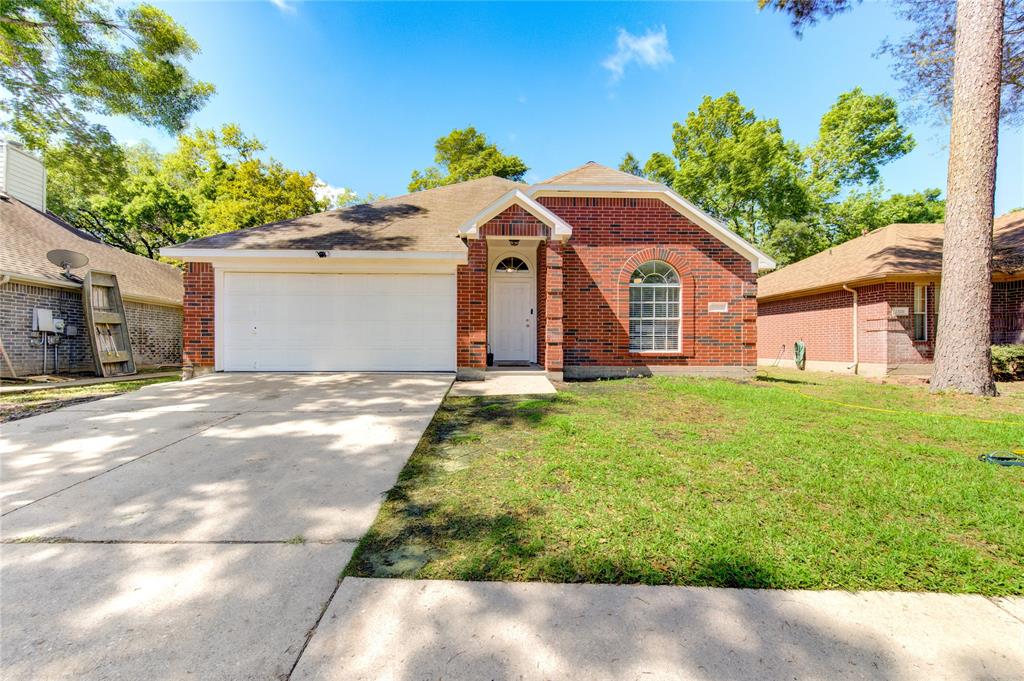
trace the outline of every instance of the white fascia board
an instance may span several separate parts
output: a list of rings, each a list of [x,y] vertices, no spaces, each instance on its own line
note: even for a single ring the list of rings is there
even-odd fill
[[[572,228],[562,219],[518,189],[513,189],[500,197],[471,218],[459,228],[459,234],[468,238],[479,238],[479,227],[513,205],[518,205],[528,212],[551,229],[553,237],[563,241],[571,236]]]
[[[649,198],[654,197],[660,198],[724,243],[751,261],[752,270],[773,269],[777,264],[771,257],[745,240],[720,222],[669,188],[662,186],[596,185],[535,185],[525,190],[531,197],[573,194],[581,196]]]
[[[466,251],[395,251],[373,250],[360,251],[352,250],[332,250],[324,251],[327,255],[322,258],[316,254],[321,251],[313,250],[283,249],[214,249],[182,248],[173,246],[160,248],[161,255],[186,261],[204,261],[228,259],[280,259],[303,260],[416,260],[466,262],[467,256]]]
[[[45,277],[0,270],[0,277],[9,277],[11,282],[20,283],[48,288],[80,289],[83,284],[63,279],[53,279]],[[167,307],[182,308],[182,301],[169,299],[161,297],[130,293],[124,292],[122,296],[123,301],[134,302]]]

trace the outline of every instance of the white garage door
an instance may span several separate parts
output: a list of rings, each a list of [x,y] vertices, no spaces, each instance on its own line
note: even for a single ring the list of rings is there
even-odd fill
[[[456,287],[454,275],[396,275],[225,273],[221,290],[216,291],[221,303],[217,333],[221,335],[222,369],[231,371],[454,371],[456,350]]]

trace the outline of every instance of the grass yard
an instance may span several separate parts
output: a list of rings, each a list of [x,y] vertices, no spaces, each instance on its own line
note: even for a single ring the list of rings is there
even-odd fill
[[[1024,390],[1003,385],[1005,396],[996,399],[928,394],[926,387],[871,384],[859,379],[773,370],[748,383],[717,380],[658,378],[568,384],[552,399],[447,398],[345,572],[352,575],[485,580],[670,584],[766,588],[879,589],[1024,594],[1024,468],[1006,468],[976,461],[978,453],[1024,447]]]
[[[0,423],[12,421],[52,411],[62,407],[95,400],[136,390],[147,385],[179,380],[176,376],[159,377],[83,386],[59,387],[23,392],[0,392]]]

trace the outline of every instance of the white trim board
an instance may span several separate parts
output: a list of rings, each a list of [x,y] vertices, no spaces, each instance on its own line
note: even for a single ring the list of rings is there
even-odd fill
[[[397,251],[375,250],[323,250],[301,249],[253,249],[183,248],[174,246],[160,248],[161,255],[186,261],[210,261],[214,259],[263,259],[322,260],[415,260],[456,261],[461,264],[467,261],[466,251]],[[322,252],[327,255],[321,257],[317,254]]]
[[[565,221],[518,189],[514,189],[501,196],[459,227],[459,234],[466,237],[475,239],[479,237],[479,228],[511,206],[518,205],[551,229],[553,238],[565,241],[572,235],[572,229]]]
[[[754,272],[764,269],[772,269],[776,267],[774,259],[748,242],[714,218],[675,192],[663,186],[597,185],[535,185],[524,190],[530,197],[551,196],[565,196],[569,195],[595,197],[624,198],[659,198],[750,261]]]

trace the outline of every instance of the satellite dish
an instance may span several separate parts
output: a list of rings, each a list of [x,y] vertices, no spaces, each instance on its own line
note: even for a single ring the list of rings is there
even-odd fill
[[[79,268],[85,266],[89,261],[88,257],[84,254],[69,250],[61,249],[55,249],[48,252],[46,256],[49,261],[55,265],[63,268],[63,276],[72,281],[80,282],[80,280],[69,271],[73,268]]]

